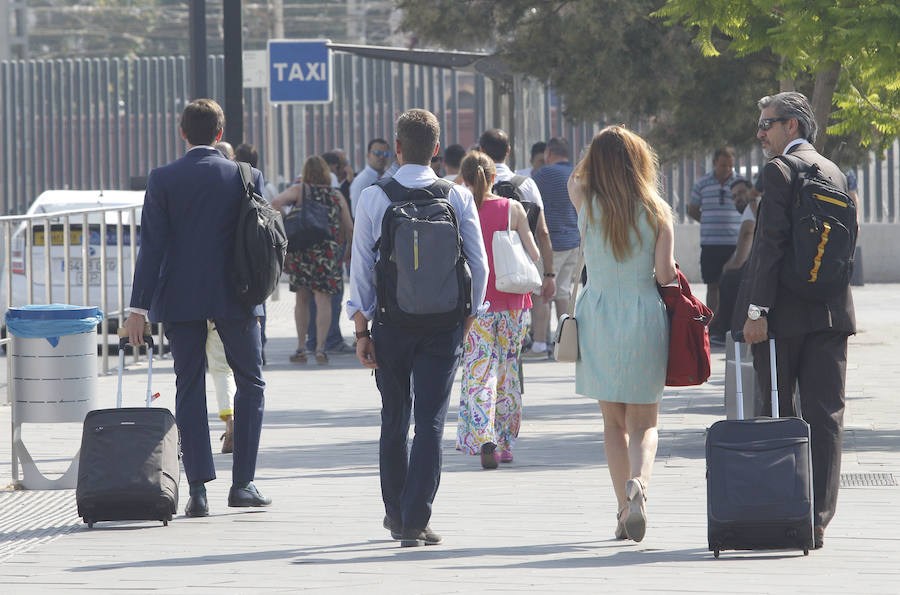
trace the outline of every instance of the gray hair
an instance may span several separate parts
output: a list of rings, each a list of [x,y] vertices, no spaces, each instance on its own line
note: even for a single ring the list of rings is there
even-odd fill
[[[766,96],[757,101],[760,111],[772,106],[777,117],[796,119],[798,123],[799,135],[813,144],[817,135],[817,125],[814,114],[806,96],[798,92],[782,92],[775,95]]]

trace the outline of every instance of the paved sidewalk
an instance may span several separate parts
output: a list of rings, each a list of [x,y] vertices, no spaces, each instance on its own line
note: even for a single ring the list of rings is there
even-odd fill
[[[723,416],[724,355],[714,351],[713,376],[705,386],[667,390],[662,406],[659,453],[649,491],[647,536],[641,544],[614,541],[615,505],[603,454],[601,417],[597,403],[574,394],[574,363],[526,362],[525,415],[515,462],[496,471],[482,471],[478,459],[454,451],[458,392],[454,392],[445,435],[444,477],[435,504],[433,527],[445,536],[444,546],[400,549],[381,526],[383,513],[378,478],[379,397],[372,377],[349,355],[334,355],[328,367],[287,363],[296,346],[291,315],[293,296],[283,291],[281,301],[270,304],[266,415],[256,483],[275,500],[271,508],[247,513],[225,507],[230,478],[229,456],[215,455],[220,479],[208,485],[212,516],[202,519],[175,518],[167,527],[152,522],[101,523],[89,531],[75,515],[74,492],[0,492],[0,593],[155,591],[165,593],[241,592],[494,593],[646,592],[735,593],[900,593],[900,487],[849,487],[841,490],[837,515],[827,533],[824,549],[805,557],[799,552],[725,552],[715,561],[706,546],[704,429]],[[889,473],[900,479],[900,365],[899,285],[870,285],[854,290],[861,333],[850,340],[844,474]],[[26,434],[45,468],[61,470],[78,445],[79,428],[47,423]],[[174,381],[171,358],[154,367],[154,386],[161,406],[174,406]],[[128,369],[127,405],[142,404],[144,366]],[[0,487],[10,483],[9,433],[0,431]],[[114,377],[104,377],[100,384],[111,406],[114,402]],[[211,412],[211,439],[216,447],[223,426]],[[0,427],[9,428],[9,407],[0,407]],[[183,479],[179,514],[186,503],[187,486]]]

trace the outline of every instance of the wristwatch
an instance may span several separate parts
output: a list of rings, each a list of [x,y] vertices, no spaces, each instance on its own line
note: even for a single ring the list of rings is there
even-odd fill
[[[748,313],[747,315],[749,320],[755,321],[761,318],[767,317],[768,308],[764,308],[757,306],[751,303],[748,308]]]
[[[357,339],[372,337],[369,329],[366,329],[361,331],[357,331],[356,330],[355,335]]]
[[[545,272],[544,275],[545,278],[553,278],[557,275],[556,274],[551,272],[549,273]]]

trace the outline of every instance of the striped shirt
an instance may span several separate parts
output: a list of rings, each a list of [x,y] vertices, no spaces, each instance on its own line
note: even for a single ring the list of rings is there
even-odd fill
[[[573,171],[573,166],[568,162],[560,162],[540,168],[533,178],[543,200],[545,218],[549,231],[552,247],[555,252],[570,250],[580,245],[580,235],[578,227],[577,213],[570,199],[567,188],[567,181]]]
[[[700,234],[700,245],[715,245],[736,246],[741,223],[741,213],[735,208],[731,190],[731,184],[736,178],[733,170],[724,183],[720,184],[712,172],[700,178],[693,187],[690,203],[701,207]]]

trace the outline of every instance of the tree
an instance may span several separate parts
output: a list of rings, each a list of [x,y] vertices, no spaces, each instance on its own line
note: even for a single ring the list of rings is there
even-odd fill
[[[685,29],[667,26],[649,14],[662,7],[664,0],[564,0],[537,2],[530,0],[399,0],[398,6],[405,10],[401,28],[416,35],[421,43],[459,49],[483,48],[498,53],[517,72],[549,83],[564,99],[566,117],[577,120],[650,124],[645,131],[664,158],[729,144],[745,148],[755,142],[753,122],[757,116],[754,100],[768,92],[779,64],[776,59],[765,51],[741,58],[725,55],[712,59],[704,58],[693,45],[691,36]]]
[[[779,75],[783,89],[794,87],[797,81],[812,81],[811,103],[821,130],[830,134],[854,136],[864,145],[884,150],[900,133],[900,14],[900,4],[881,0],[720,0],[714,3],[703,0],[669,0],[656,14],[672,25],[684,25],[692,29],[695,40],[705,56],[719,56],[724,50],[746,58],[765,51],[780,57]],[[825,134],[816,144],[820,150],[824,147]]]

